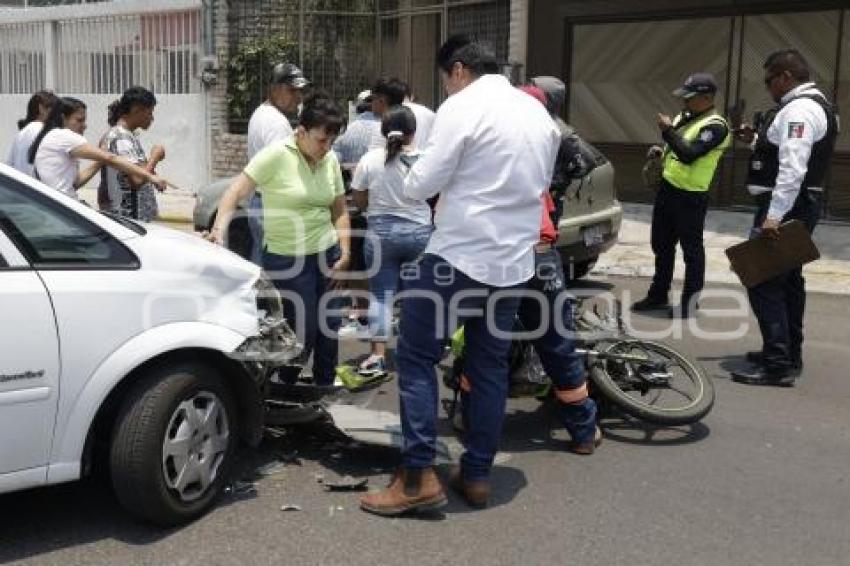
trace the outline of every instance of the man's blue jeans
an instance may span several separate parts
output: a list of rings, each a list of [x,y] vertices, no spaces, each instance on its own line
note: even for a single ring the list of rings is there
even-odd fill
[[[407,283],[402,303],[401,324],[397,355],[403,440],[402,465],[407,468],[424,468],[432,465],[436,452],[436,427],[439,399],[439,390],[435,367],[451,332],[462,323],[465,327],[466,353],[465,364],[466,373],[472,385],[467,412],[469,420],[466,436],[466,451],[460,459],[464,478],[471,481],[487,479],[497,450],[503,422],[508,385],[508,350],[522,286],[496,288],[473,280],[436,255],[426,254],[419,263],[419,273]]]
[[[553,247],[548,250],[535,252],[535,274],[528,284],[527,289],[535,293],[537,298],[530,297],[522,299],[518,315],[525,331],[546,330],[540,337],[531,341],[543,365],[555,388],[559,390],[576,389],[586,383],[585,364],[575,351],[575,336],[563,335],[563,330],[575,333],[574,312],[575,307],[573,298],[564,299],[565,287],[562,263],[559,252]],[[597,410],[595,401],[588,397],[577,403],[557,403],[560,420],[570,434],[573,441],[583,443],[592,441],[595,435]],[[548,304],[548,309],[543,308],[542,303]],[[543,317],[548,310],[548,318]]]
[[[370,333],[373,340],[386,342],[391,334],[393,298],[403,282],[401,277],[416,266],[411,264],[417,260],[424,251],[434,228],[429,224],[425,225],[395,216],[385,215],[369,216],[368,229],[364,245],[365,262],[368,269],[378,269],[369,281],[370,291],[369,319]]]
[[[298,363],[305,363],[313,352],[313,375],[315,385],[332,385],[335,378],[335,370],[338,363],[338,344],[337,333],[340,323],[339,310],[342,300],[339,296],[332,297],[322,306],[321,300],[330,290],[330,280],[326,275],[341,255],[337,244],[322,253],[301,256],[284,256],[265,251],[263,259],[264,269],[273,280],[276,288],[281,291],[285,316],[304,347]],[[284,379],[291,382],[297,379],[297,372],[285,372]],[[320,324],[320,317],[324,318],[324,332]]]

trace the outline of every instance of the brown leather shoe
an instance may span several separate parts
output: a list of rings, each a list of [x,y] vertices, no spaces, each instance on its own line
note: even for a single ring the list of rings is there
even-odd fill
[[[592,455],[597,447],[602,443],[603,434],[601,430],[597,425],[593,439],[594,440],[582,443],[570,442],[568,446],[568,451],[581,455]]]
[[[417,469],[399,468],[395,473],[389,486],[384,490],[370,493],[361,498],[360,505],[363,510],[382,516],[392,517],[415,511],[428,511],[437,509],[444,506],[448,502],[442,486],[433,468]]]
[[[478,509],[482,509],[488,506],[490,494],[490,486],[489,482],[485,480],[475,481],[468,481],[464,480],[460,468],[456,467],[452,471],[449,484],[451,488],[463,498],[469,506]]]

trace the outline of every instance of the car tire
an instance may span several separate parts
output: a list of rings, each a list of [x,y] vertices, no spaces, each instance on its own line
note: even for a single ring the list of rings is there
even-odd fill
[[[110,470],[113,487],[119,502],[137,518],[162,526],[175,526],[195,519],[211,507],[220,493],[233,463],[238,437],[237,413],[232,395],[220,374],[208,366],[197,363],[182,363],[150,370],[126,395],[113,430],[110,453]]]

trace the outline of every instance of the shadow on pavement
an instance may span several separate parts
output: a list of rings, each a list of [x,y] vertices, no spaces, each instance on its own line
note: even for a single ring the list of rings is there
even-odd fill
[[[649,446],[674,446],[690,444],[702,441],[710,435],[710,428],[701,422],[689,425],[673,426],[654,425],[640,421],[631,417],[626,416],[621,418],[607,418],[600,421],[600,426],[603,431],[606,440],[634,445]]]
[[[701,362],[717,362],[718,369],[712,373],[711,377],[721,379],[729,379],[731,372],[752,369],[752,364],[745,359],[744,354],[735,354],[726,356],[704,356],[696,358]]]

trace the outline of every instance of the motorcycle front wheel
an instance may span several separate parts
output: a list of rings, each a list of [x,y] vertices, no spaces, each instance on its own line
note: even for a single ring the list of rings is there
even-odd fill
[[[638,340],[622,340],[598,345],[599,357],[590,369],[590,379],[597,390],[606,398],[625,412],[646,422],[670,426],[692,424],[703,418],[712,408],[715,397],[714,387],[704,370],[671,347],[662,343]]]

